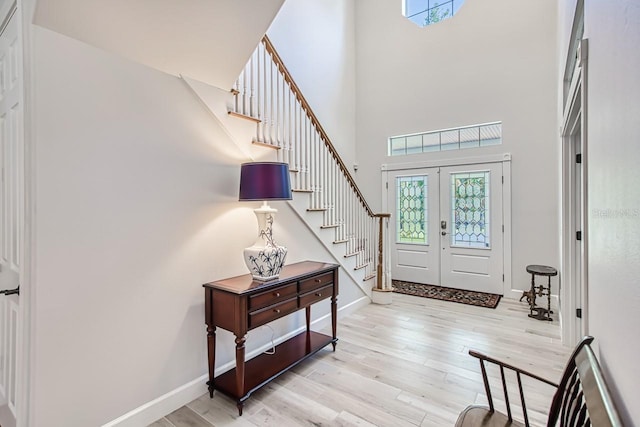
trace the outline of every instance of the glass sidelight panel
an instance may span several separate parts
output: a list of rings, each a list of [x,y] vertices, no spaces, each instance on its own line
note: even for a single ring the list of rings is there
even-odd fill
[[[428,244],[428,219],[427,210],[428,176],[404,176],[396,178],[396,193],[397,197],[396,206],[396,243]]]
[[[490,248],[489,210],[490,206],[490,172],[455,173],[451,174],[451,219],[453,227],[451,235],[451,245],[475,248]]]

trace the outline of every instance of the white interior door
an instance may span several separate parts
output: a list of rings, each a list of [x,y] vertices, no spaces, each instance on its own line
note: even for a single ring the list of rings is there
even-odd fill
[[[440,218],[442,222],[440,232],[441,248],[441,285],[447,287],[500,294],[504,294],[503,227],[502,163],[488,163],[484,164],[445,167],[440,169]]]
[[[560,275],[562,283],[560,289],[560,314],[563,342],[573,344],[583,336],[589,334],[588,289],[588,233],[588,191],[587,170],[588,166],[587,97],[588,59],[588,39],[581,39],[580,28],[582,16],[577,15],[580,24],[573,30],[578,34],[570,56],[575,55],[576,60],[572,67],[565,69],[565,77],[570,77],[565,88],[565,104],[563,110],[562,136],[563,140],[563,191],[562,204],[563,222],[562,243],[563,249]]]
[[[389,224],[391,248],[391,270],[393,279],[428,284],[438,285],[440,281],[440,240],[438,235],[439,219],[439,175],[438,168],[426,168],[391,172],[388,176],[388,204],[393,213]]]
[[[14,7],[0,33],[0,152],[2,169],[0,191],[0,290],[13,289],[18,287],[20,282],[24,218],[23,202],[24,198],[24,170],[22,101],[22,52],[18,28],[18,18]],[[19,294],[0,296],[0,426],[5,427],[16,426],[18,409],[16,405],[18,393],[21,389],[19,384],[21,363],[24,359],[21,354],[20,320],[21,316]]]

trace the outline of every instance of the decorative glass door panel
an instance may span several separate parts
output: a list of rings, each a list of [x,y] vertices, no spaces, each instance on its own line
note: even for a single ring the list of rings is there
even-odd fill
[[[439,244],[438,231],[439,205],[438,195],[439,191],[439,181],[438,168],[426,168],[406,171],[390,172],[388,176],[389,189],[388,194],[388,206],[392,207],[392,219],[389,225],[392,238],[391,259],[392,279],[402,280],[420,283],[438,284],[440,279],[439,274]]]
[[[396,204],[396,242],[409,244],[413,243],[422,244],[428,244],[428,213],[427,206],[428,184],[428,176],[401,176],[396,178],[397,203]]]
[[[490,203],[489,199],[490,189],[490,172],[474,172],[472,173],[459,173],[451,174],[451,222],[453,226],[450,245],[455,246],[462,246],[472,248],[490,248]]]
[[[503,274],[502,185],[502,163],[497,163],[456,166],[441,168],[441,216],[441,286],[500,294],[504,294],[503,281]]]

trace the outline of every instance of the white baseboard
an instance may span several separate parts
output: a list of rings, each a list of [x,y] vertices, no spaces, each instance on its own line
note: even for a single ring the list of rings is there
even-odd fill
[[[207,391],[206,381],[209,379],[206,374],[149,402],[142,405],[110,422],[106,423],[101,427],[138,427],[147,426],[175,410],[197,398]]]
[[[147,426],[168,414],[196,399],[207,392],[208,374],[205,374],[151,401],[146,403],[119,417],[103,425],[102,427],[138,427]],[[370,304],[371,300],[365,296],[340,308],[338,312],[338,319],[349,315],[360,308]],[[330,324],[330,314],[326,314],[312,322],[315,329],[322,329]],[[273,341],[276,345],[304,331],[305,325]],[[247,360],[256,356],[271,348],[271,342],[245,355]],[[216,369],[216,376],[221,374],[235,367],[235,360],[232,360]]]

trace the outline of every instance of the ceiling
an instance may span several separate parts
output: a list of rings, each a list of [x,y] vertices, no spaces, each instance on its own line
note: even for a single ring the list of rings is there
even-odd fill
[[[33,23],[174,75],[184,75],[221,88],[230,88],[285,0],[49,0],[38,2]],[[0,4],[8,0],[0,0]]]

